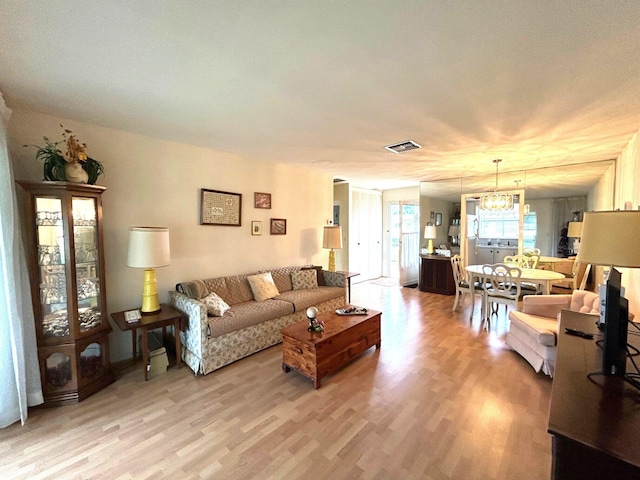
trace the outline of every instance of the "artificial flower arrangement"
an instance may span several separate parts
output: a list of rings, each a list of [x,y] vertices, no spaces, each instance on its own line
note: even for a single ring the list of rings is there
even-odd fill
[[[104,171],[103,166],[100,162],[90,157],[86,153],[87,144],[80,143],[71,130],[67,129],[61,124],[60,126],[63,130],[62,135],[63,139],[53,143],[48,137],[44,136],[45,146],[31,145],[24,145],[26,148],[32,146],[37,148],[36,159],[43,160],[44,181],[69,181],[81,183],[95,184],[96,180]],[[66,144],[66,153],[64,153],[57,147],[62,144]]]

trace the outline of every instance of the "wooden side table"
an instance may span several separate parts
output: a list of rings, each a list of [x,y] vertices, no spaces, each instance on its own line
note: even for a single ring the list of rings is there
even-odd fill
[[[128,323],[125,319],[125,311],[111,313],[111,317],[122,331],[130,330],[132,334],[133,356],[134,362],[137,356],[137,338],[136,333],[137,329],[141,329],[142,342],[141,346],[145,381],[148,380],[149,364],[148,337],[148,331],[158,328],[163,328],[163,339],[166,335],[166,326],[172,326],[174,331],[176,354],[176,364],[179,369],[181,366],[181,344],[179,332],[187,329],[187,320],[184,314],[171,306],[166,304],[160,304],[161,309],[159,312],[151,314],[143,314],[139,321],[132,323]]]
[[[347,279],[348,284],[347,287],[347,291],[348,295],[347,298],[347,302],[350,303],[351,299],[351,281],[352,277],[354,277],[360,275],[360,273],[344,271],[339,271],[336,273],[343,273]]]

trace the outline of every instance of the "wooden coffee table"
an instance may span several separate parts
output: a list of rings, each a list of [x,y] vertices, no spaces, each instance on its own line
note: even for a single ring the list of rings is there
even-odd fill
[[[309,322],[306,320],[292,325],[282,330],[283,340],[283,360],[282,367],[284,371],[288,372],[293,369],[310,378],[313,382],[315,390],[320,387],[322,378],[335,371],[372,346],[381,347],[381,332],[380,328],[381,312],[369,310],[366,315],[339,315],[333,312],[324,313],[318,316],[318,320],[324,321],[325,329],[323,333],[307,332]]]

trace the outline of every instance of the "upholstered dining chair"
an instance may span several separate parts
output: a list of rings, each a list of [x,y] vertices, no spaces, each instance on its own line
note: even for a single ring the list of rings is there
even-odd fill
[[[470,278],[464,267],[464,263],[462,259],[459,255],[455,255],[450,258],[454,279],[456,286],[456,294],[453,308],[454,312],[458,306],[458,302],[463,303],[465,294],[469,294],[471,297],[471,306],[470,319],[473,318],[475,299],[475,295],[479,295],[483,299],[483,284],[479,282],[474,282],[473,289],[471,287],[469,278]]]
[[[519,267],[503,264],[483,265],[483,272],[486,282],[484,285],[484,304],[485,320],[488,321],[493,314],[498,312],[491,309],[493,304],[509,306],[510,305],[517,309],[518,303],[522,296],[521,284],[520,279],[522,271]]]
[[[585,290],[586,285],[590,271],[592,265],[579,262],[576,257],[573,263],[572,268],[570,273],[566,273],[562,272],[566,278],[552,282],[552,286],[565,292],[570,293],[575,290]]]

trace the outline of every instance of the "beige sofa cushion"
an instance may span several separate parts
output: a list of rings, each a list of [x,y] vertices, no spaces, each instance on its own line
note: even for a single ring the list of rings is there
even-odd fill
[[[268,272],[247,276],[248,281],[255,300],[259,302],[276,297],[279,293],[272,276],[273,275],[269,272]]]
[[[509,318],[512,324],[516,324],[530,337],[540,344],[548,346],[555,346],[559,325],[558,321],[554,318],[543,317],[513,310],[509,312]]]
[[[337,297],[341,295],[344,295],[345,291],[343,287],[320,287],[318,288],[297,290],[293,290],[288,292],[283,292],[275,298],[278,300],[284,300],[293,304],[296,312],[302,311],[311,306],[316,306],[319,304]]]
[[[209,331],[208,337],[216,337],[262,323],[269,320],[294,313],[292,303],[271,299],[260,302],[250,301],[236,304],[221,317],[208,317]]]

